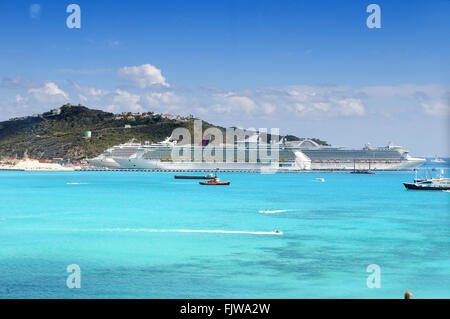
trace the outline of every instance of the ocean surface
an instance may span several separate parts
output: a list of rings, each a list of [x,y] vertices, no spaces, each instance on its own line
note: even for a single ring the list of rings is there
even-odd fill
[[[221,180],[231,180],[231,185],[220,187],[200,186],[196,180],[175,180],[172,173],[132,172],[36,172],[0,171],[0,298],[402,298],[405,290],[410,290],[415,298],[450,298],[450,193],[439,191],[406,191],[401,182],[413,181],[414,172],[378,172],[373,175],[360,175],[345,173],[288,173],[268,174],[246,173],[220,173]],[[69,289],[66,284],[69,264],[78,264],[81,270],[81,288]],[[370,273],[365,270],[373,263],[380,267],[381,288],[368,288],[366,281]],[[315,178],[325,178],[323,183]]]

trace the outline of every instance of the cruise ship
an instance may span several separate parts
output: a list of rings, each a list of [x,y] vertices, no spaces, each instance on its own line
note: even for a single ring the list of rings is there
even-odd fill
[[[109,148],[103,152],[103,153],[96,157],[91,159],[86,159],[86,162],[90,165],[95,167],[102,168],[116,169],[122,167],[114,160],[117,159],[124,158],[128,158],[133,155],[138,151],[141,146],[141,143],[138,143],[133,140],[126,143],[120,144]]]
[[[245,141],[237,142],[233,145],[220,144],[216,145],[209,145],[203,141],[201,145],[179,145],[169,138],[162,142],[149,145],[141,145],[136,152],[129,156],[112,156],[112,158],[120,167],[129,169],[182,170],[207,170],[280,171],[315,170],[361,170],[365,169],[376,170],[407,170],[417,168],[425,163],[425,159],[411,157],[408,152],[401,147],[390,144],[385,147],[372,147],[368,144],[363,149],[352,149],[341,147],[320,145],[312,140],[308,139],[293,142],[265,143],[260,143],[258,137],[253,137]]]
[[[417,158],[413,157],[404,149],[400,146],[396,146],[391,143],[384,147],[373,147],[368,143],[361,149],[353,149],[342,147],[320,145],[310,139],[293,142],[287,142],[299,159],[303,164],[301,165],[304,169],[321,170],[408,170],[417,168],[425,164],[426,158]]]

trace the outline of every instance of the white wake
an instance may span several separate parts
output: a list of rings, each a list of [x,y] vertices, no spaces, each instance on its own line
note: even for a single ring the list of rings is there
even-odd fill
[[[234,234],[239,234],[262,235],[282,235],[282,232],[278,231],[267,232],[245,231],[218,230],[199,230],[177,229],[160,229],[138,228],[105,228],[101,229],[89,229],[77,230],[80,231],[87,231],[110,232],[137,232],[160,233],[174,232],[183,233],[213,233]]]
[[[257,212],[264,214],[272,214],[286,212],[290,211],[294,211],[296,210],[289,209],[287,210],[260,210]]]

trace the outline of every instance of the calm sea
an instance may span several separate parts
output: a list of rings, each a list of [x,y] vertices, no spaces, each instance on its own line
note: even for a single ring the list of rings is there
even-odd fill
[[[268,175],[252,173],[220,173],[221,180],[231,180],[231,186],[218,187],[200,186],[196,180],[175,180],[172,173],[130,172],[4,172],[0,173],[0,298],[401,298],[408,288],[416,298],[450,298],[450,193],[438,191],[406,191],[402,184],[414,178],[414,172],[378,172],[374,175],[357,175],[346,173],[284,173]],[[68,289],[66,266],[76,263],[81,269],[81,289]],[[380,266],[380,288],[368,288],[366,282],[369,274],[366,270],[371,263]],[[273,234],[275,230],[283,231],[282,235]],[[315,178],[325,178],[323,183]]]

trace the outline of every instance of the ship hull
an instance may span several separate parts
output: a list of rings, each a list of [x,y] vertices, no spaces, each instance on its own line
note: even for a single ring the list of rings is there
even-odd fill
[[[117,169],[122,167],[114,160],[115,159],[110,158],[95,158],[91,159],[87,159],[88,164],[99,168],[104,168]]]
[[[312,161],[310,166],[312,170],[384,170],[411,170],[419,167],[425,164],[426,160],[417,158],[411,158],[407,160],[391,161],[384,161],[370,162],[368,161],[355,163],[351,161],[319,162]]]
[[[129,169],[139,169],[162,170],[188,170],[210,171],[214,170],[229,171],[237,171],[256,170],[261,171],[268,170],[268,171],[281,169],[286,170],[298,170],[294,163],[290,166],[279,167],[278,165],[271,164],[240,162],[197,162],[193,161],[177,162],[176,161],[170,162],[165,162],[157,160],[150,160],[139,158],[130,158],[128,159],[115,159],[122,168]]]
[[[189,162],[191,161],[179,162],[175,161],[171,162],[165,162],[157,160],[151,160],[139,158],[119,159],[114,159],[122,168],[129,169],[173,170],[203,170],[205,171],[218,169],[224,171],[268,170],[296,171],[301,170],[320,170],[337,171],[344,170],[353,171],[354,169],[367,170],[369,167],[368,163],[355,164],[350,162],[326,163],[314,163],[313,161],[308,169],[300,168],[296,163],[284,164],[281,166],[277,164],[270,164],[241,162]],[[426,161],[419,159],[400,161],[395,163],[387,162],[371,163],[370,170],[381,170],[385,171],[394,170],[409,170],[420,167]]]
[[[411,190],[430,190],[437,191],[450,190],[450,187],[442,186],[435,186],[418,184],[408,183],[403,183],[406,189]]]

